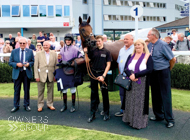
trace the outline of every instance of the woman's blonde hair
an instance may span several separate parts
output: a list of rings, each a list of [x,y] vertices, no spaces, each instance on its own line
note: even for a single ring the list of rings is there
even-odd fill
[[[40,47],[42,51],[43,49],[43,47],[41,43],[37,43],[36,45],[36,50],[38,47],[37,46],[40,45],[42,47]]]
[[[134,46],[138,45],[137,44],[137,43],[141,43],[143,46],[143,53],[147,54],[151,54],[150,53],[146,44],[144,40],[140,39],[138,39],[134,42]],[[136,49],[134,48],[132,55],[134,55],[136,53]]]
[[[34,34],[31,36],[35,36],[35,40],[36,39],[36,35]]]

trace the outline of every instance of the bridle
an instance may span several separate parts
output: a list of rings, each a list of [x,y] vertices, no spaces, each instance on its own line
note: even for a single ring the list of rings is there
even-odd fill
[[[83,43],[84,47],[90,48],[88,47],[95,46],[96,45],[96,41],[95,40],[91,40],[92,35],[94,37],[93,33],[89,34],[91,35],[86,36],[84,35],[85,29],[83,28],[79,30],[79,31],[81,35],[84,40],[84,45]],[[86,52],[85,55],[86,66],[88,74],[92,79],[97,80],[98,80],[97,77],[94,76],[91,70],[89,62],[88,54]],[[104,80],[102,83],[107,86],[106,82]]]
[[[96,45],[96,41],[95,40],[91,40],[91,37],[94,37],[93,33],[89,34],[91,35],[86,36],[84,35],[85,29],[83,28],[79,30],[79,31],[81,35],[84,40],[84,46],[85,44],[84,48],[85,47],[95,46]]]

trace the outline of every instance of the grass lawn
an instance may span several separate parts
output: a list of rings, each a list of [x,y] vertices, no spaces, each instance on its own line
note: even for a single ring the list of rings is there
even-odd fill
[[[38,139],[45,140],[43,139],[50,140],[54,139],[59,140],[106,140],[110,140],[108,139],[115,140],[145,140],[147,139],[132,137],[128,136],[118,135],[110,133],[92,130],[81,129],[72,127],[56,125],[51,125],[37,124],[18,122],[12,122],[0,120],[0,139],[3,140],[8,140],[12,139],[16,140],[20,140],[24,139],[25,140]],[[10,125],[14,125],[14,128],[13,126],[11,127]]]
[[[188,90],[184,90],[172,89],[172,101],[173,101],[172,105],[174,109],[184,111],[189,111],[190,113],[190,105],[189,101],[190,97],[190,91]],[[1,83],[0,86],[0,97],[10,97],[12,98],[14,94],[13,83]],[[86,101],[90,101],[90,88],[86,87],[91,84],[89,82],[85,82],[84,84],[78,87],[79,96],[80,100]],[[109,92],[109,96],[110,102],[118,104],[120,104],[120,100],[119,91],[115,91],[113,92]],[[37,93],[38,95],[37,88],[37,84],[35,83],[31,83],[30,94],[32,99],[33,98],[37,98]],[[54,95],[55,99],[60,99],[60,92],[57,91],[57,83],[55,83],[54,90]],[[71,96],[70,92],[70,90],[68,94],[68,98],[69,100],[71,99],[69,96]],[[21,97],[23,97],[24,93],[22,89],[21,93]],[[151,105],[151,96],[150,98],[150,107]],[[47,97],[47,93],[46,95],[45,93],[45,97]],[[100,98],[102,98],[101,95]],[[46,91],[44,92],[46,93]]]

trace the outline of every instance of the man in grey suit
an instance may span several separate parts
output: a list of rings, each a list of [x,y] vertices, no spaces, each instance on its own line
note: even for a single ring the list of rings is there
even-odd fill
[[[24,107],[26,111],[31,111],[31,108],[29,107],[30,103],[29,99],[30,99],[29,93],[30,87],[30,80],[33,76],[32,69],[33,64],[34,66],[34,58],[33,51],[29,49],[26,48],[27,43],[27,39],[25,38],[20,38],[19,40],[20,48],[16,49],[14,49],[11,53],[11,55],[9,61],[9,65],[13,67],[12,76],[12,78],[14,82],[14,108],[10,111],[13,112],[17,112],[15,111],[19,110],[20,104],[20,95],[21,85],[23,82],[24,86]]]

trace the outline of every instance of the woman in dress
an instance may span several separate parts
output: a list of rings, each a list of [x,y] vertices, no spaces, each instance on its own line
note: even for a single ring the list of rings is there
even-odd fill
[[[3,49],[3,53],[11,53],[13,49],[11,45],[10,47],[10,41],[8,40],[6,40],[5,45]],[[9,62],[9,58],[11,57],[5,57],[3,58],[4,62],[7,62],[5,63]]]
[[[37,41],[36,36],[34,33],[31,40],[31,45],[32,43],[35,47],[37,45]]]
[[[146,44],[142,39],[138,39],[134,44],[135,47],[133,52],[131,56],[130,54],[125,65],[125,72],[128,77],[132,80],[132,88],[130,91],[126,91],[126,92],[123,103],[122,108],[124,111],[122,120],[127,123],[132,127],[138,129],[144,128],[147,126],[148,122],[149,101],[149,74],[152,72],[153,68],[153,61]]]

